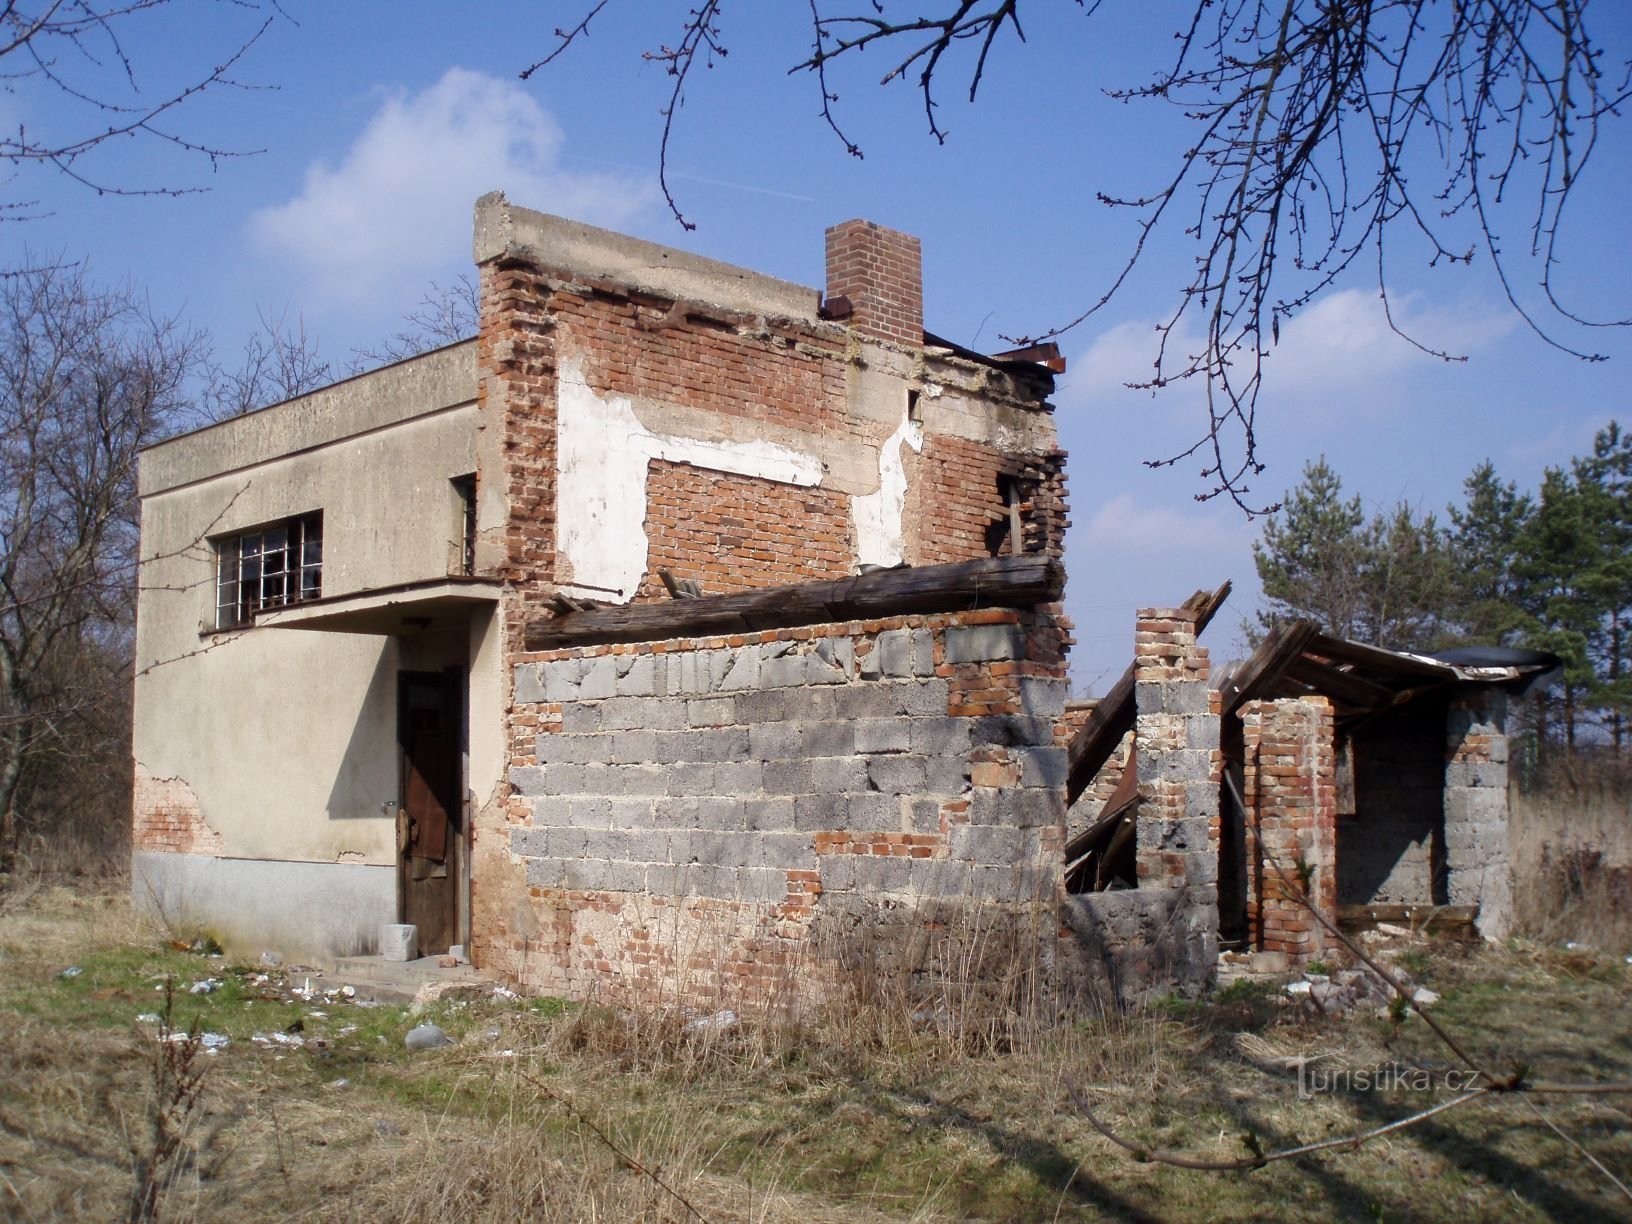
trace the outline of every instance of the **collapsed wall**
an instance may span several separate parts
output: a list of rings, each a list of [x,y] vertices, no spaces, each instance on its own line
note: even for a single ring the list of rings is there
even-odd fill
[[[510,804],[504,829],[479,829],[474,904],[477,957],[542,991],[648,1002],[677,999],[764,1004],[787,992],[819,996],[862,952],[909,976],[953,971],[938,955],[967,962],[969,937],[998,928],[1029,930],[1032,959],[1052,956],[1063,837],[1063,753],[1052,737],[1066,697],[1065,628],[1047,606],[1035,611],[995,609],[821,624],[718,637],[597,645],[528,655],[516,668]]]

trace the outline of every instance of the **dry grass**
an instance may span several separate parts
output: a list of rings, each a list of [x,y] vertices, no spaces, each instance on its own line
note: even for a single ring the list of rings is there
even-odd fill
[[[1131,1162],[1115,1151],[1067,1103],[1067,1078],[1119,1127],[1145,1143],[1237,1156],[1249,1130],[1267,1145],[1374,1124],[1416,1102],[1364,1092],[1299,1101],[1286,1058],[1318,1054],[1342,1066],[1441,1057],[1419,1032],[1367,1017],[1341,1025],[1295,1018],[1254,987],[1140,1014],[1056,1018],[1029,1007],[1023,971],[1008,990],[976,991],[951,976],[926,1000],[924,975],[892,976],[877,965],[852,991],[801,1017],[697,1027],[685,1011],[479,1000],[432,1013],[460,1042],[449,1049],[410,1056],[400,1042],[411,1021],[402,1009],[313,1008],[234,994],[177,995],[177,1024],[195,1018],[234,1041],[215,1057],[159,1206],[162,1219],[532,1220],[786,1220],[1144,1218],[1178,1219],[1615,1218],[1613,1193],[1517,1102],[1474,1111],[1358,1151],[1227,1178]],[[122,898],[44,890],[0,903],[0,1217],[122,1219],[133,1186],[132,1156],[152,1107],[152,1041],[131,1020],[157,1004],[156,977],[232,976],[225,968],[133,928]],[[1496,1058],[1525,1051],[1549,1077],[1632,1077],[1632,1038],[1623,1004],[1632,976],[1618,958],[1523,946],[1435,955],[1425,973],[1457,1027]],[[1592,1102],[1555,1104],[1550,1115],[1614,1169],[1632,1170],[1632,1129],[1623,1107]],[[301,1050],[259,1049],[247,1036],[302,1018],[309,1043]]]
[[[1515,870],[1515,914],[1517,930],[1530,937],[1550,943],[1572,942],[1632,954],[1632,785],[1623,779],[1568,786],[1562,780],[1535,794],[1516,791],[1512,796],[1511,852]]]

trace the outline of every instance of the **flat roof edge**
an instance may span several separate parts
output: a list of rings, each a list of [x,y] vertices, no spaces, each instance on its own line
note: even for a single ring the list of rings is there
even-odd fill
[[[821,291],[721,261],[512,204],[501,191],[480,196],[475,205],[473,253],[477,266],[499,258],[517,258],[545,269],[610,281],[671,299],[694,301],[732,311],[816,322]]]

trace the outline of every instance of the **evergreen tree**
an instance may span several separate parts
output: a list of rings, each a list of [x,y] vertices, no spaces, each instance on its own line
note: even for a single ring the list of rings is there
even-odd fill
[[[1255,637],[1280,620],[1310,618],[1332,635],[1396,649],[1423,650],[1439,644],[1443,609],[1452,601],[1451,556],[1446,536],[1432,515],[1420,518],[1405,502],[1367,519],[1360,497],[1343,498],[1340,478],[1323,458],[1305,466],[1303,483],[1286,494],[1281,512],[1265,521],[1261,540],[1254,544],[1254,559],[1268,607],[1259,614]]]
[[[1521,581],[1517,571],[1521,536],[1535,508],[1530,495],[1518,493],[1514,482],[1502,482],[1488,459],[1477,466],[1464,482],[1464,506],[1449,508],[1457,636],[1465,641],[1493,645],[1513,645],[1521,640],[1531,623],[1520,605]]]

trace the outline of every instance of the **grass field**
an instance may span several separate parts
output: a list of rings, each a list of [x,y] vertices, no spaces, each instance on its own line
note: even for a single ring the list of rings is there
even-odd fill
[[[1301,1100],[1291,1059],[1319,1057],[1327,1085],[1377,1066],[1450,1068],[1419,1020],[1325,1019],[1282,1005],[1272,986],[1240,985],[1205,1003],[1173,1001],[1148,1013],[939,1027],[886,1004],[812,1016],[799,1023],[685,1029],[685,1017],[497,997],[437,1003],[419,1018],[402,1008],[290,997],[278,974],[175,947],[164,933],[140,928],[120,892],[14,886],[0,893],[0,1219],[127,1219],[134,1190],[152,1181],[160,1219],[463,1220],[755,1220],[982,1219],[1341,1220],[1632,1219],[1632,1206],[1571,1142],[1632,1183],[1632,1097],[1576,1098],[1482,1101],[1368,1145],[1243,1173],[1207,1173],[1136,1161],[1102,1138],[1070,1102],[1067,1082],[1132,1141],[1214,1158],[1245,1155],[1248,1132],[1266,1149],[1373,1127],[1441,1099],[1411,1084],[1378,1090],[1349,1084]],[[1632,967],[1622,952],[1518,941],[1492,948],[1411,946],[1404,956],[1419,978],[1442,996],[1435,1013],[1496,1068],[1523,1061],[1546,1080],[1632,1081]],[[169,978],[169,1027],[224,1035],[230,1043],[215,1054],[159,1039]],[[427,1017],[458,1039],[446,1049],[409,1053],[402,1036]],[[174,1159],[153,1164],[169,1125],[177,1139]],[[210,993],[187,993],[206,978],[222,983]]]

